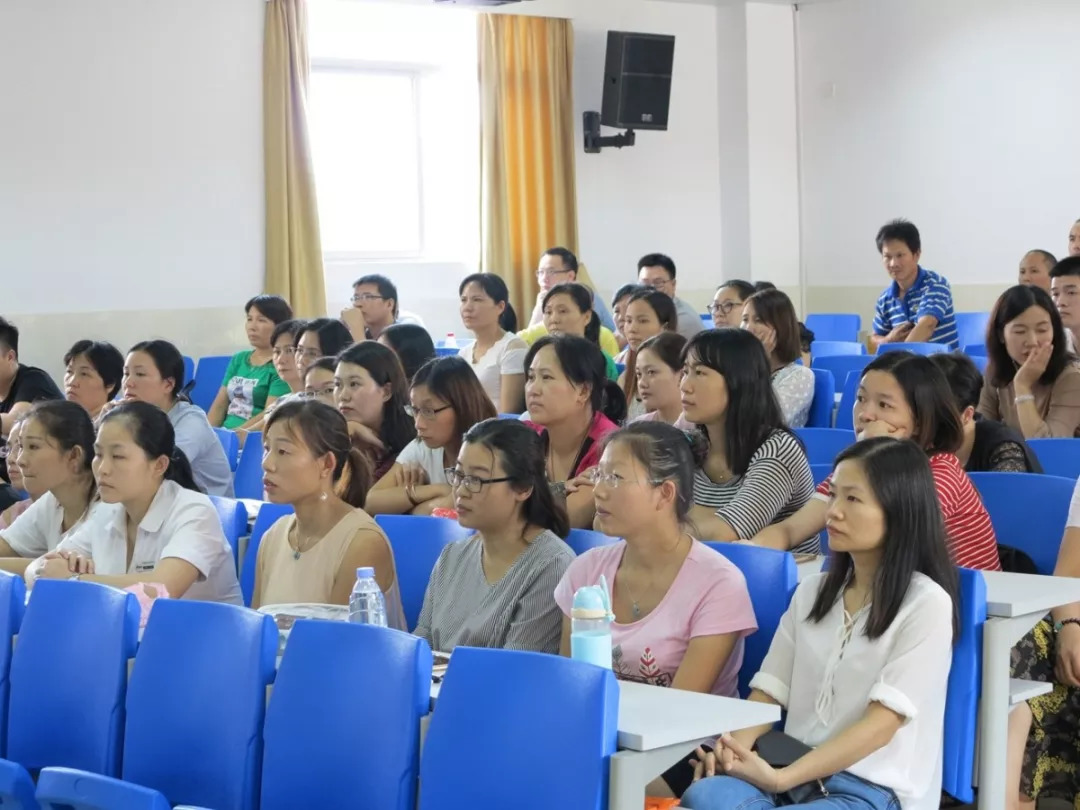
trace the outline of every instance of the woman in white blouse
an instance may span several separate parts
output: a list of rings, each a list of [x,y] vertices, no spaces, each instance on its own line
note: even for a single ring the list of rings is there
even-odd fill
[[[102,421],[94,447],[93,471],[103,505],[81,528],[67,536],[59,545],[27,568],[26,579],[31,586],[37,578],[84,579],[122,588],[141,583],[164,584],[169,596],[242,604],[233,557],[214,506],[207,496],[196,490],[188,460],[176,446],[170,419],[158,407],[134,400],[111,410]]]
[[[777,289],[767,289],[750,296],[745,303],[740,327],[748,330],[762,342],[769,357],[772,385],[788,428],[806,427],[814,394],[815,378],[811,369],[795,362],[801,355],[800,327],[793,305],[787,295]]]
[[[0,558],[0,569],[22,573],[33,559],[55,549],[62,539],[78,527],[99,507],[91,465],[94,454],[94,430],[92,421],[84,408],[74,401],[56,400],[36,403],[21,423],[18,452],[9,458],[9,466],[20,471],[24,489],[36,500],[8,526],[0,529]]]
[[[475,335],[476,340],[470,345],[460,350],[459,355],[468,362],[500,413],[518,413],[522,411],[525,379],[524,358],[529,345],[516,335],[517,317],[509,301],[508,290],[505,283],[499,276],[489,273],[476,273],[465,278],[459,288],[461,318],[465,327]]]
[[[752,751],[770,725],[723,735],[716,751],[698,750],[698,780],[682,795],[682,806],[696,810],[729,810],[736,807],[812,806],[821,810],[936,810],[940,804],[942,771],[941,751],[945,702],[956,621],[957,582],[946,544],[943,520],[926,454],[911,441],[876,437],[857,443],[839,455],[830,493],[827,524],[832,555],[829,572],[807,578],[799,586],[759,672],[751,682],[751,701],[780,705],[787,710],[785,733],[807,750],[784,767],[769,765],[767,745],[761,754]]]

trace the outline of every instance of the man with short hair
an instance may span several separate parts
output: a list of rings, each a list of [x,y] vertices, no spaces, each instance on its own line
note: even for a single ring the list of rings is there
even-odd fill
[[[920,266],[921,238],[915,224],[899,218],[884,225],[877,234],[876,244],[884,265],[893,282],[879,297],[876,304],[871,342],[875,348],[883,343],[906,342],[916,343],[927,342],[944,344],[954,351],[959,347],[951,289],[945,277]]]
[[[532,327],[543,323],[543,298],[550,289],[559,284],[577,282],[579,263],[573,251],[563,247],[552,247],[545,251],[540,258],[537,271],[537,279],[540,287],[535,305],[527,327]],[[616,331],[614,321],[603,300],[593,291],[593,308],[599,317],[602,326],[612,332]]]
[[[394,323],[411,323],[423,326],[421,319],[417,316],[399,309],[398,290],[390,279],[380,274],[370,274],[358,278],[353,285],[352,306],[342,310],[341,317],[357,342],[367,339],[377,339],[383,330]]]
[[[1067,257],[1056,264],[1050,272],[1050,294],[1057,308],[1067,335],[1069,350],[1075,354],[1080,344],[1080,255]]]
[[[700,314],[689,304],[677,297],[676,265],[669,256],[659,253],[651,253],[641,258],[638,263],[638,273],[639,283],[663,293],[670,297],[675,305],[677,317],[677,331],[689,340],[704,328]]]
[[[19,332],[15,325],[0,316],[0,435],[5,441],[0,447],[6,448],[6,439],[14,423],[29,410],[33,403],[41,400],[62,399],[63,395],[49,375],[41,369],[21,364],[18,359],[19,343]],[[0,455],[0,512],[18,500],[9,484],[6,451]]]
[[[1049,293],[1050,289],[1050,272],[1057,263],[1056,257],[1048,251],[1036,249],[1030,251],[1022,258],[1019,269],[1018,284],[1038,287]]]

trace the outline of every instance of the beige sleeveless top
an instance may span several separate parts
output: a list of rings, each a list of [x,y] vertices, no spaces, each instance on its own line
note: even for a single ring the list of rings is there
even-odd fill
[[[297,603],[330,603],[335,581],[340,576],[354,579],[355,571],[342,571],[341,566],[353,538],[359,531],[374,532],[389,549],[389,542],[384,532],[370,516],[361,510],[353,510],[344,517],[320,540],[297,557],[287,538],[296,521],[294,514],[284,517],[275,522],[266,532],[260,544],[257,560],[260,587],[260,601],[262,605]],[[407,631],[395,567],[393,584],[385,593],[388,627]]]

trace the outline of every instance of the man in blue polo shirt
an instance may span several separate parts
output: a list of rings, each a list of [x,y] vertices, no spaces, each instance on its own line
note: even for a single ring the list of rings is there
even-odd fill
[[[942,276],[919,265],[921,242],[919,231],[911,222],[899,219],[888,223],[878,231],[876,243],[885,267],[894,282],[879,296],[876,305],[871,342],[876,348],[883,343],[906,342],[916,343],[923,342],[941,343],[953,350],[959,348],[951,290],[948,281]]]

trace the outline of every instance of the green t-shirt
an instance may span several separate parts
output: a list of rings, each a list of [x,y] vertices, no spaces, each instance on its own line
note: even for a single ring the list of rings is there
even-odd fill
[[[233,356],[226,371],[222,384],[228,395],[228,410],[222,427],[232,429],[239,427],[264,410],[268,397],[280,397],[290,392],[290,386],[278,376],[271,361],[259,366],[253,366],[250,361],[253,351],[244,351]]]
[[[618,369],[612,357],[607,352],[603,352],[606,364],[606,370],[608,379],[617,382],[619,377]]]

